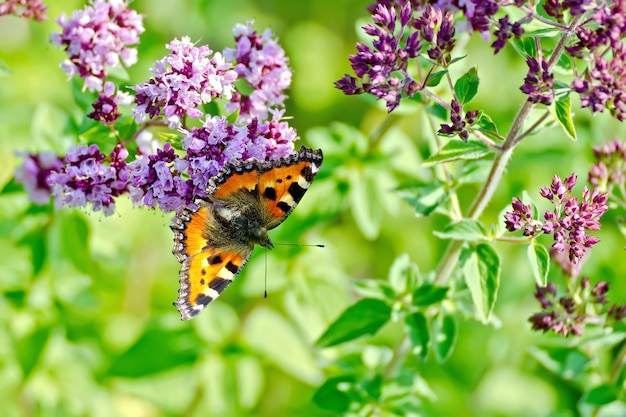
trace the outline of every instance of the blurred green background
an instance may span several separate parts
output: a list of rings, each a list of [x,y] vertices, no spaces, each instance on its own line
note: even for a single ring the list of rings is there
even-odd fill
[[[53,210],[32,206],[23,192],[0,193],[0,380],[0,416],[333,416],[310,401],[317,387],[340,367],[336,360],[348,351],[357,353],[365,348],[359,342],[339,348],[317,349],[313,343],[338,314],[357,298],[352,285],[356,279],[385,278],[394,259],[404,252],[426,273],[435,268],[447,244],[431,234],[447,222],[441,215],[418,219],[393,190],[403,178],[431,178],[420,162],[430,154],[427,119],[419,107],[403,104],[381,146],[402,172],[372,172],[380,193],[375,207],[363,206],[345,181],[334,179],[337,171],[349,176],[356,161],[347,159],[345,167],[326,165],[298,208],[286,223],[272,233],[274,242],[324,243],[326,248],[279,247],[270,253],[257,248],[250,262],[227,292],[196,319],[182,323],[172,301],[177,297],[179,264],[171,253],[170,215],[132,207],[126,199],[119,199],[116,215],[107,217],[84,210]],[[313,145],[335,121],[370,134],[388,117],[381,104],[365,97],[345,97],[332,83],[350,70],[348,59],[357,40],[356,28],[365,21],[367,1],[330,0],[294,1],[135,1],[131,6],[145,16],[138,64],[129,69],[130,84],[147,80],[152,63],[166,54],[164,45],[175,37],[188,36],[217,50],[232,46],[232,26],[254,19],[257,31],[271,26],[284,48],[295,72],[286,111],[306,145]],[[430,386],[433,395],[423,399],[426,413],[433,416],[541,416],[556,410],[575,410],[583,379],[555,377],[537,359],[533,345],[550,342],[550,337],[530,333],[527,317],[539,308],[533,298],[534,282],[522,247],[498,243],[503,259],[502,283],[495,311],[497,325],[486,326],[469,319],[461,323],[456,350],[446,364],[415,359],[414,369]],[[20,160],[14,152],[51,150],[61,153],[76,141],[66,127],[82,117],[73,100],[71,86],[58,66],[65,55],[48,42],[49,34],[59,30],[54,18],[84,6],[80,1],[49,2],[48,22],[36,23],[9,17],[0,17],[0,59],[10,65],[11,74],[0,79],[0,190],[9,183]],[[624,128],[602,113],[593,117],[577,109],[578,142],[569,140],[559,127],[548,128],[519,146],[483,221],[501,223],[500,211],[525,189],[538,201],[538,187],[549,183],[554,174],[565,176],[577,171],[582,183],[592,159],[590,147],[623,135]],[[519,89],[527,67],[511,49],[495,56],[485,42],[475,35],[465,47],[469,55],[457,75],[476,64],[482,85],[469,107],[484,109],[504,133],[524,98]],[[623,242],[616,230],[608,226],[598,234],[602,240],[582,272],[611,283],[611,301],[625,303]],[[390,353],[399,335],[393,325],[368,343]],[[461,205],[467,208],[477,189],[476,185],[460,189]],[[266,256],[268,299],[263,298]],[[369,226],[358,223],[368,209]],[[592,362],[600,366],[608,358],[598,357]]]

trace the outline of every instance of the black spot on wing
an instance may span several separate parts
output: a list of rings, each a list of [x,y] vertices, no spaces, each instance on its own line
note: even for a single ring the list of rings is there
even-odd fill
[[[291,195],[294,201],[297,203],[300,201],[306,191],[306,189],[302,188],[297,182],[293,182],[289,187],[288,191]]]
[[[287,203],[283,201],[280,201],[277,205],[278,208],[281,209],[284,213],[288,213],[291,209],[291,206]]]
[[[222,263],[222,259],[220,255],[216,254],[213,254],[207,258],[207,261],[209,265],[213,265],[217,264]]]
[[[269,200],[275,201],[277,196],[276,197],[276,192],[275,188],[271,187],[267,187],[264,192],[263,195],[263,197]]]
[[[301,170],[300,175],[303,177],[308,181],[312,181],[313,179],[313,175],[312,170],[310,166],[306,166]]]
[[[213,289],[219,293],[224,292],[225,288],[233,281],[217,277],[212,280],[211,281],[208,286]]]
[[[231,262],[228,262],[225,266],[225,268],[233,274],[236,274],[239,269],[240,268]]]
[[[213,299],[212,297],[206,295],[201,293],[197,295],[195,302],[197,305],[201,305],[205,306],[209,304]]]

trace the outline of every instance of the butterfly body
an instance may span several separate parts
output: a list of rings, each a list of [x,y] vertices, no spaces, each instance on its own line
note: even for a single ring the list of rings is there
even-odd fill
[[[270,249],[274,246],[267,232],[283,222],[297,205],[318,172],[322,161],[322,152],[302,147],[297,154],[274,161],[266,162],[251,160],[226,165],[223,170],[209,181],[206,200],[197,200],[198,208],[194,210],[187,208],[175,218],[171,227],[175,234],[173,253],[181,264],[179,297],[174,304],[179,310],[184,321],[196,316],[230,284],[249,258],[256,244]]]

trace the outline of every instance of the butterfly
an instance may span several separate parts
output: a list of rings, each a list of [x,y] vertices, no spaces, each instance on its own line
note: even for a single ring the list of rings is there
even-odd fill
[[[282,223],[296,207],[311,184],[319,170],[323,159],[322,151],[302,147],[297,153],[277,160],[266,162],[254,159],[226,164],[221,172],[209,180],[207,190],[207,199],[196,199],[197,209],[186,208],[174,218],[171,227],[174,233],[174,244],[173,253],[181,264],[179,297],[173,304],[178,308],[182,320],[188,320],[199,314],[209,303],[217,298],[234,279],[251,255],[255,244],[271,249],[273,244],[267,232]]]

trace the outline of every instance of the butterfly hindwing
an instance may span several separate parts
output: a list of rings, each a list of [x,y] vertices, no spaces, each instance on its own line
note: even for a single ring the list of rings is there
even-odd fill
[[[207,304],[214,300],[233,280],[248,259],[252,251],[252,246],[248,247],[244,246],[225,249],[215,244],[216,238],[210,236],[210,229],[207,224],[215,221],[212,207],[203,203],[198,210],[186,209],[175,218],[171,227],[175,234],[174,254],[181,263],[179,297],[174,304],[179,309],[183,321],[192,318],[205,308]]]
[[[183,320],[193,318],[203,310],[207,305],[218,297],[234,279],[250,256],[252,249],[244,252],[228,251],[222,251],[214,248],[204,250],[197,254],[188,258],[182,263],[179,296],[174,304],[178,309]]]

